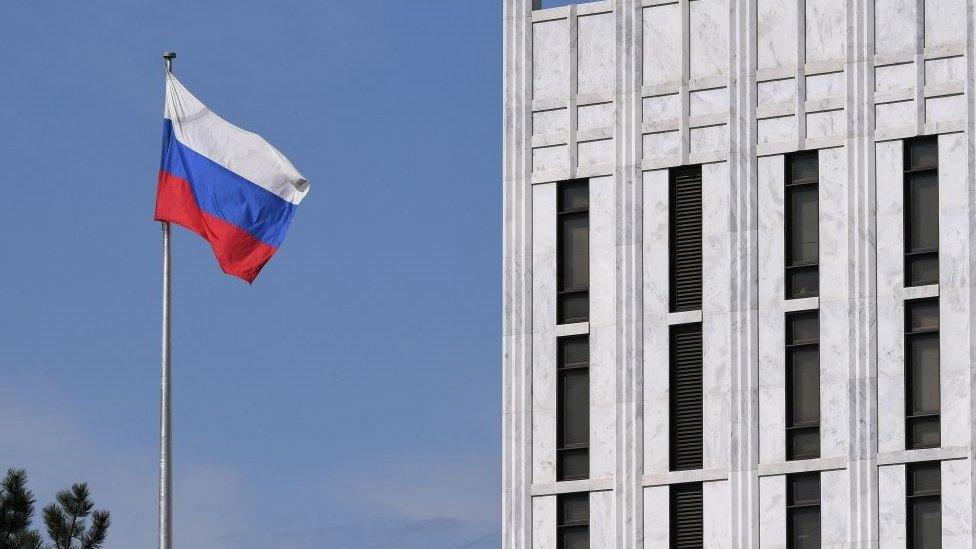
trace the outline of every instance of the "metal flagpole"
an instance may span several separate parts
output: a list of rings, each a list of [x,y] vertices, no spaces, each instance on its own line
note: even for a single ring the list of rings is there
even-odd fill
[[[171,249],[170,222],[161,220],[163,255],[162,323],[161,372],[160,433],[160,460],[159,467],[160,481],[159,504],[159,549],[172,549],[172,500],[171,443],[171,393],[170,389],[171,355]],[[164,52],[163,57],[167,73],[172,72],[172,63],[177,54],[173,52]]]

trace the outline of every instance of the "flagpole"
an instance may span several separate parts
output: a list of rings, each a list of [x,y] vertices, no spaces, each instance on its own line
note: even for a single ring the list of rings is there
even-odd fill
[[[163,273],[162,302],[161,375],[160,425],[159,500],[159,549],[172,549],[172,497],[171,444],[171,393],[170,389],[171,357],[171,247],[170,222],[161,220],[163,257],[162,269]],[[164,52],[163,57],[167,73],[172,73],[172,61],[177,55],[173,52]]]

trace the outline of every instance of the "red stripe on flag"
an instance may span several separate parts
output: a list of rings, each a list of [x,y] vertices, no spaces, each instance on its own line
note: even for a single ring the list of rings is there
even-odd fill
[[[262,268],[270,259],[277,249],[257,239],[242,229],[222,219],[202,211],[197,203],[188,181],[161,170],[158,183],[155,218],[158,221],[168,221],[182,226],[198,234],[210,243],[221,269],[226,273],[252,283]]]

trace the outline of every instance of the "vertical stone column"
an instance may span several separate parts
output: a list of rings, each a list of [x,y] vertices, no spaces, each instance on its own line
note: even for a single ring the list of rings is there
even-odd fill
[[[755,0],[732,0],[731,5],[730,62],[731,75],[729,124],[730,226],[731,257],[737,258],[730,273],[731,330],[729,364],[731,375],[731,446],[729,466],[732,544],[742,548],[759,547],[759,488],[757,472],[758,456],[758,294],[756,128],[756,55],[757,9]]]
[[[505,0],[503,15],[504,19],[503,192],[503,357],[503,507],[502,546],[507,549],[531,547],[532,526],[531,477],[532,468],[531,445],[531,403],[532,399],[531,356],[531,255],[531,195],[530,191],[531,159],[528,154],[530,134],[531,36],[531,13],[535,0]]]
[[[640,0],[617,0],[614,16],[616,24],[616,48],[615,103],[617,116],[615,128],[615,204],[617,263],[616,333],[617,363],[616,394],[616,468],[614,488],[616,511],[616,547],[623,549],[640,548],[643,544],[643,490],[641,481],[643,470],[643,388],[642,381],[643,305],[642,278],[643,272],[642,249],[642,175],[640,169],[641,147],[641,130],[642,4]]]
[[[846,74],[847,88],[846,110],[847,116],[848,212],[849,272],[851,340],[848,347],[850,371],[849,426],[849,458],[850,506],[849,541],[851,547],[871,547],[877,544],[878,535],[877,408],[877,365],[876,216],[874,120],[874,2],[870,0],[848,0],[848,25]]]

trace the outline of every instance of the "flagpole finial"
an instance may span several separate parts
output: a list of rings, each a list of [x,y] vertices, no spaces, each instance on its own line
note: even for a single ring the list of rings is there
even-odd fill
[[[176,56],[175,52],[168,51],[163,53],[162,57],[163,57],[167,72],[172,72],[172,63]]]

